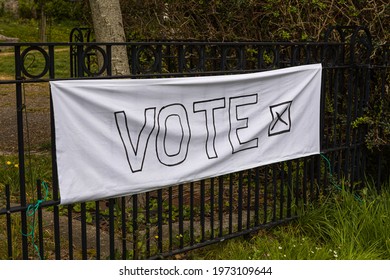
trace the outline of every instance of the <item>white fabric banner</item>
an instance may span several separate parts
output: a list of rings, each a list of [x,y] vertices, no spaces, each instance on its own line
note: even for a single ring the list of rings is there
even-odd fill
[[[250,74],[183,78],[150,79],[78,80],[50,82],[53,100],[56,138],[56,147],[61,203],[66,204],[75,202],[88,201],[139,193],[177,184],[229,173],[272,163],[320,153],[320,119],[321,63]]]

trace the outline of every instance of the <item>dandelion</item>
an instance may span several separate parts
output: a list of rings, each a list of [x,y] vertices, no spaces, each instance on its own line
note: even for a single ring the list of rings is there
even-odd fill
[[[280,250],[282,250],[282,247],[280,246],[277,248]]]
[[[7,161],[6,163],[7,165],[11,165],[13,163],[11,161]]]
[[[156,234],[155,239],[158,239],[160,237],[157,235]]]
[[[15,164],[14,166],[15,168],[19,168],[19,164]]]

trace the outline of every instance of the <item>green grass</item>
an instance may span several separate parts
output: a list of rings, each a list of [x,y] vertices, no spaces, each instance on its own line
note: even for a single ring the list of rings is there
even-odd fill
[[[0,34],[8,37],[19,38],[19,42],[39,42],[39,28],[38,30],[39,22],[33,19],[30,20],[26,19],[17,19],[2,17],[0,20]],[[61,22],[54,22],[50,25],[49,23],[47,27],[47,31],[48,41],[53,42],[68,42],[70,32],[74,27],[78,27],[80,23],[69,21],[63,21]]]
[[[384,192],[378,194],[373,187],[362,190],[363,200],[359,200],[351,193],[343,191],[332,194],[323,201],[320,207],[312,205],[298,220],[287,225],[260,232],[250,238],[239,238],[189,253],[186,257],[192,259],[250,259],[295,260],[365,260],[390,259],[390,182],[383,187]]]
[[[34,20],[17,20],[5,17],[0,19],[0,34],[9,37],[14,37],[19,38],[19,42],[39,42],[38,26],[38,22]],[[79,26],[78,22],[64,21],[60,23],[53,23],[51,27],[48,25],[48,41],[53,42],[68,42],[70,33],[73,28]],[[55,47],[55,78],[67,78],[70,74],[70,59],[69,48],[65,47]],[[0,77],[5,77],[9,78],[15,76],[15,62],[14,53],[12,49],[7,49],[0,52]],[[36,75],[42,72],[45,61],[43,55],[37,51],[31,51],[26,57],[24,65],[28,72]],[[44,77],[48,79],[48,74]]]

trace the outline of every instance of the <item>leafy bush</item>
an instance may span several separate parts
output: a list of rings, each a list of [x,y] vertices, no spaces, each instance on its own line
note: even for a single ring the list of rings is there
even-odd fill
[[[199,0],[168,0],[160,1],[150,0],[138,1],[122,0],[121,4],[126,30],[129,38],[134,40],[157,39],[188,39],[211,40],[231,40],[284,41],[288,40],[299,41],[319,41],[328,26],[335,25],[366,25],[370,32],[380,39],[382,43],[389,40],[390,32],[388,28],[390,9],[387,0],[369,1],[364,0],[358,1],[326,0],[322,1],[314,0],[263,0],[259,1],[249,0],[235,0],[227,1],[215,0],[211,1]]]

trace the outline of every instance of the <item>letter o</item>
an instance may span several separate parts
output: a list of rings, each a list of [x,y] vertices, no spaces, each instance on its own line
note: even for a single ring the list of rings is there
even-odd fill
[[[156,151],[158,160],[163,164],[167,166],[173,166],[183,163],[187,157],[191,134],[187,111],[185,107],[181,104],[170,104],[160,109],[158,116],[158,131],[156,141]],[[171,152],[173,150],[177,151],[175,153]]]

